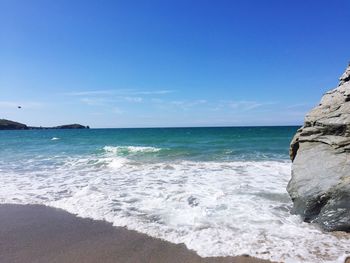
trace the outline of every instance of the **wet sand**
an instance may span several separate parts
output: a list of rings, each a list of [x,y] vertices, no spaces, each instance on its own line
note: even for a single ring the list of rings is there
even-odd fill
[[[106,222],[80,218],[66,212],[62,210],[39,205],[18,205],[6,204],[0,206],[0,262],[7,263],[74,263],[157,263],[233,263],[253,263],[270,262],[247,256],[233,257],[222,257],[202,258],[193,251],[189,250],[182,244],[177,245],[123,228],[117,228]]]

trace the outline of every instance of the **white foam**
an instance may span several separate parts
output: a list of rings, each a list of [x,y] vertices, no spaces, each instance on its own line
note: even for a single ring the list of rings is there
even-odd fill
[[[68,158],[47,166],[38,165],[38,160],[32,160],[18,165],[25,168],[20,171],[10,166],[2,168],[0,179],[0,203],[37,203],[62,208],[79,216],[107,220],[117,226],[123,226],[176,243],[185,243],[187,247],[196,251],[202,256],[218,256],[247,254],[271,260],[287,262],[341,262],[350,251],[349,236],[323,232],[311,224],[303,223],[299,217],[290,214],[291,202],[285,189],[290,176],[290,163],[273,161],[249,162],[197,162],[185,161],[157,163],[140,163],[112,155],[113,150],[106,150],[105,155],[76,158]]]
[[[52,137],[51,139],[52,141],[56,140],[60,140],[60,138],[56,137]]]
[[[108,162],[108,167],[113,168],[115,169],[120,168],[127,162],[127,159],[121,158],[106,158],[108,159],[104,159]]]
[[[106,146],[102,148],[107,152],[113,153],[116,154],[125,152],[130,153],[136,153],[140,152],[144,153],[151,152],[157,152],[161,150],[162,149],[154,147],[136,146]]]

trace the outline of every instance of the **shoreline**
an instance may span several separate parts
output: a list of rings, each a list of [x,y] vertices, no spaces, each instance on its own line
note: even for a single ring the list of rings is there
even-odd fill
[[[245,255],[232,257],[214,257],[202,258],[193,251],[186,248],[185,244],[175,244],[121,227],[115,227],[108,222],[78,217],[63,210],[42,205],[32,205],[0,204],[0,261],[11,263],[40,263],[53,262],[95,263],[99,262],[128,263],[158,263],[162,262],[171,263],[234,263],[267,263],[272,261],[264,260]]]

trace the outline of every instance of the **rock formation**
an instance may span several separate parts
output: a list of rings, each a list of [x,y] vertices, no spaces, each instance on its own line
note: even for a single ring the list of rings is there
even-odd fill
[[[338,87],[326,93],[323,97],[319,105],[306,115],[304,125],[298,130],[291,143],[290,150],[290,157],[293,162],[292,167],[292,177],[288,185],[287,189],[294,203],[294,212],[301,215],[305,221],[317,223],[324,229],[328,231],[341,230],[350,232],[350,64],[340,79]]]

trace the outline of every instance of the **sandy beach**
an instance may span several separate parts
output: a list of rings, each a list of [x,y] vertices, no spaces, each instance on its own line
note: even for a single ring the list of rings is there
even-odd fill
[[[0,206],[0,262],[13,263],[25,263],[56,262],[77,263],[81,262],[88,263],[98,262],[131,263],[145,262],[150,263],[162,262],[173,263],[181,262],[196,263],[224,263],[228,262],[247,263],[270,262],[248,256],[228,257],[202,258],[181,244],[174,244],[123,228],[117,228],[106,222],[80,218],[61,210],[40,205],[18,205],[6,204]]]

